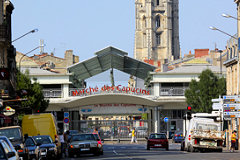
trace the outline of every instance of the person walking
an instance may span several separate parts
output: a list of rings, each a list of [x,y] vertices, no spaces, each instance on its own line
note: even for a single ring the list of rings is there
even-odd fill
[[[65,152],[65,146],[64,135],[63,131],[61,131],[59,137],[59,138],[61,145],[61,156],[63,159],[65,155],[66,157]]]
[[[230,152],[234,152],[236,144],[236,133],[235,129],[232,133],[231,138],[231,147]]]
[[[135,128],[133,128],[132,132],[132,136],[131,143],[137,143],[136,132]]]

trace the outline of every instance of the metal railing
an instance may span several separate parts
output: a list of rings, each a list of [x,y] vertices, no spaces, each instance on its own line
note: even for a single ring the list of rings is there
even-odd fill
[[[42,91],[45,98],[62,98],[63,97],[63,93],[61,89],[43,89]]]
[[[161,86],[159,95],[162,96],[184,96],[185,94],[185,90],[189,88],[182,88],[178,87],[180,88],[166,87],[162,87]]]
[[[121,94],[145,96],[153,96],[153,88],[145,89],[132,89],[125,91],[127,90],[110,90],[112,89],[106,90],[102,90],[100,89],[96,91],[95,89],[94,91],[92,90],[90,91],[88,87],[88,90],[83,88],[70,88],[69,91],[69,97],[78,96],[82,97],[91,95],[108,94]],[[178,88],[163,87],[159,89],[161,90],[160,91],[159,95],[162,96],[184,96],[186,88]],[[45,98],[63,98],[63,91],[60,89],[43,89],[43,94]]]

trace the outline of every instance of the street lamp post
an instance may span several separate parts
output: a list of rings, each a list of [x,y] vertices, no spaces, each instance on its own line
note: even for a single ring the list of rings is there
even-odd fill
[[[19,61],[19,70],[21,73],[21,69],[20,71],[21,67],[21,62],[24,57],[30,53],[43,46],[39,46],[31,50],[23,55],[22,56]]]
[[[238,40],[238,38],[227,33],[215,27],[212,26],[208,27],[212,30],[216,30],[229,36],[237,40]]]
[[[21,36],[17,38],[10,42],[12,42],[12,43],[25,36],[31,33],[34,33],[38,31],[38,29],[34,29],[30,31]]]

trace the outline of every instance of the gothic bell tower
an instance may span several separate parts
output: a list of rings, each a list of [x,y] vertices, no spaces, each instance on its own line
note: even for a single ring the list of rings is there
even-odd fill
[[[161,69],[162,64],[167,63],[175,59],[178,59],[180,55],[179,38],[179,4],[179,0],[135,0],[135,4],[136,12],[135,19],[136,25],[135,32],[135,39],[134,58],[151,64]]]

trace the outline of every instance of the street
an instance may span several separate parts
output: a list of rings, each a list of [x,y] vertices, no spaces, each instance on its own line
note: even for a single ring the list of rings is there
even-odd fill
[[[169,148],[169,152],[164,149],[151,149],[150,151],[146,150],[146,145],[143,141],[138,144],[131,144],[122,142],[124,143],[120,144],[122,143],[105,143],[104,146],[104,155],[99,156],[95,156],[90,154],[82,155],[80,157],[74,158],[65,158],[66,160],[77,159],[81,159],[88,160],[86,159],[99,160],[161,160],[159,159],[168,160],[232,160],[240,159],[239,158],[240,153],[237,152],[233,153],[229,153],[231,152],[225,150],[221,153],[216,152],[202,153],[198,152],[194,153],[184,152],[186,151],[180,151],[180,144],[173,143],[170,143]]]

